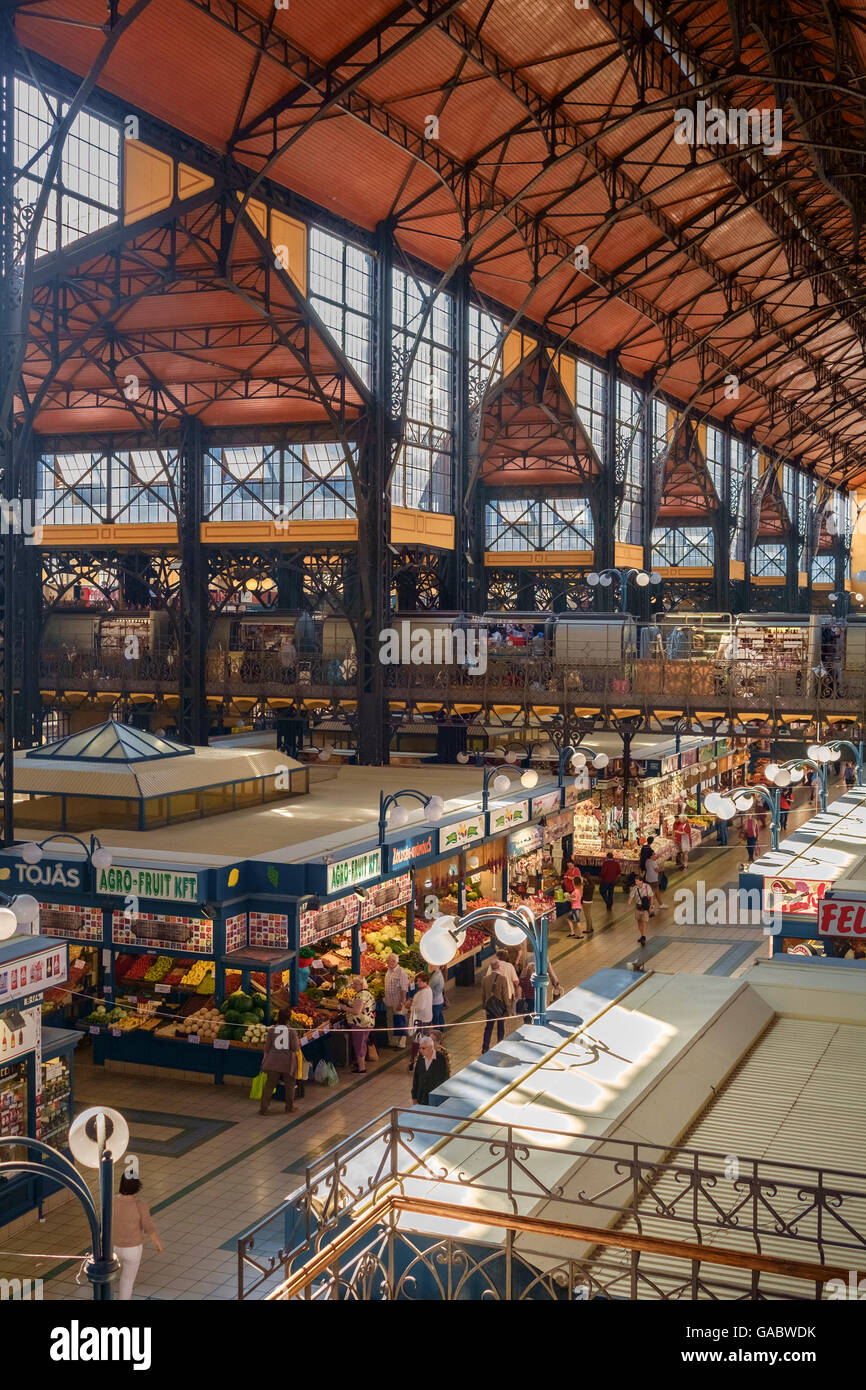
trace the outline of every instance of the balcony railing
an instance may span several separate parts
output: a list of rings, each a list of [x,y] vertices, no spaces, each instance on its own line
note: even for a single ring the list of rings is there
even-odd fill
[[[385,694],[390,699],[434,701],[446,706],[475,701],[482,705],[511,704],[527,709],[538,703],[568,707],[590,705],[603,710],[629,704],[654,709],[669,703],[686,711],[797,713],[812,717],[843,712],[866,721],[866,672],[821,671],[808,666],[762,664],[743,660],[722,662],[691,658],[650,657],[619,662],[584,659],[567,665],[556,664],[550,654],[514,653],[491,656],[482,674],[460,665],[396,665],[384,667]],[[357,668],[353,657],[303,656],[290,666],[282,664],[279,653],[210,651],[206,660],[207,691],[209,695],[302,698],[320,694],[331,700],[356,693]],[[40,660],[42,686],[62,693],[65,689],[136,691],[174,690],[178,679],[178,656],[171,650],[127,660],[120,654],[89,651],[72,653],[42,652]]]
[[[307,1167],[299,1190],[238,1240],[238,1298],[531,1298],[600,1296],[630,1298],[816,1298],[827,1282],[866,1264],[866,1175],[756,1159],[731,1160],[730,1155],[545,1130],[449,1115],[446,1107],[424,1111],[389,1110]],[[442,1235],[441,1219],[479,1227],[479,1237]],[[561,1255],[551,1249],[550,1236],[572,1242]],[[500,1244],[492,1240],[491,1226],[504,1230]]]

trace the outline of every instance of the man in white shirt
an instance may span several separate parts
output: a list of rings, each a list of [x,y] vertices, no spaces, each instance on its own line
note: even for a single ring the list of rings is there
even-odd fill
[[[509,1008],[512,1013],[519,989],[519,976],[517,971],[503,953],[497,951],[497,956],[500,962],[500,972],[505,980],[509,994]],[[490,964],[485,974],[489,973]]]
[[[384,1001],[387,1015],[388,1047],[394,1049],[405,1048],[407,1044],[405,1007],[408,988],[408,974],[399,964],[398,957],[393,953],[387,957],[384,981]],[[395,1029],[403,1031],[398,1031],[395,1038]]]

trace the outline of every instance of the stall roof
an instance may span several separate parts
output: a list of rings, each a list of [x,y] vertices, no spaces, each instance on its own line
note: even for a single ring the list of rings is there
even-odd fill
[[[164,753],[126,737],[126,733],[140,733],[110,722],[96,730],[62,741],[15,756],[15,792],[55,796],[142,800],[261,779],[290,771],[302,771],[305,765],[275,750],[234,748],[190,747],[155,738],[153,744],[166,744]],[[108,750],[94,755],[94,747]]]
[[[767,877],[800,878],[806,880],[834,882],[862,863],[866,854],[866,788],[852,788],[831,804],[825,812],[816,815],[781,842],[779,849],[762,855],[749,866],[749,872]]]
[[[438,826],[450,823],[459,815],[480,813],[482,772],[473,766],[374,767],[342,765],[325,779],[311,781],[309,793],[300,800],[249,808],[208,820],[194,819],[168,827],[142,831],[113,827],[92,826],[101,843],[112,849],[116,862],[219,866],[250,859],[297,863],[309,862],[345,847],[348,853],[375,838],[380,789],[388,793],[409,787],[446,798],[446,814]],[[516,800],[542,795],[556,786],[555,780],[541,778],[531,793],[524,790],[507,799]],[[419,808],[410,809],[410,823],[402,832],[405,837],[419,833],[424,825]],[[490,799],[491,808],[501,804],[500,798]],[[58,845],[58,858],[68,852]],[[78,857],[70,846],[70,857]]]

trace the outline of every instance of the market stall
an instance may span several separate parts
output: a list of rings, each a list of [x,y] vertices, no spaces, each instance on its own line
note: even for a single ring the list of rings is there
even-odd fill
[[[833,958],[846,957],[850,949],[852,959],[866,959],[855,954],[857,947],[866,940],[866,857],[860,847],[866,844],[866,788],[852,788],[780,843],[779,849],[766,852],[738,876],[741,891],[759,893],[771,954]]]
[[[73,1112],[73,1053],[80,1037],[78,1033],[42,1026],[42,1007],[45,990],[61,986],[67,979],[67,943],[49,936],[20,933],[0,943],[0,1134],[3,1138],[28,1137],[40,1139],[64,1153]],[[21,1174],[0,1183],[0,1226],[17,1219],[36,1209],[41,1213],[43,1203],[59,1189],[50,1179],[50,1163],[45,1165],[45,1175]],[[3,1147],[3,1158],[25,1161],[34,1157],[23,1144]]]

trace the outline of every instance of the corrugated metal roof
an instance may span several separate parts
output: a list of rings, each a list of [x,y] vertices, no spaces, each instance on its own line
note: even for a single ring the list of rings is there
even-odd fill
[[[718,1096],[681,1142],[690,1149],[729,1156],[721,1163],[710,1197],[702,1192],[695,1197],[703,1242],[723,1248],[751,1249],[749,1202],[745,1202],[741,1231],[718,1228],[715,1206],[729,1212],[745,1199],[750,1160],[761,1160],[763,1178],[773,1180],[772,1161],[861,1174],[866,1140],[866,1093],[862,1084],[866,1068],[866,1028],[848,1024],[780,1017],[751,1049]],[[844,1253],[837,1245],[852,1241],[842,1222],[866,1231],[866,1185],[861,1178],[843,1182],[826,1173],[828,1194],[836,1187],[862,1188],[863,1198],[846,1196],[836,1221],[832,1202],[818,1213],[807,1196],[797,1203],[789,1189],[780,1197],[779,1208],[786,1220],[796,1220],[797,1244],[788,1236],[761,1235],[761,1251],[765,1256],[832,1264],[850,1260],[855,1268],[862,1262],[862,1246]],[[671,1238],[684,1233],[654,1211],[663,1200],[682,1204],[683,1184],[673,1175],[662,1174],[654,1184],[652,1200],[640,1208],[641,1227],[645,1235]],[[684,1297],[689,1297],[689,1265],[682,1260],[642,1257],[641,1269],[657,1278],[660,1287],[671,1289],[685,1282]],[[763,1296],[810,1297],[802,1282],[761,1275]],[[749,1275],[732,1267],[723,1272],[725,1283],[748,1294]],[[815,1243],[820,1219],[825,1245],[823,1262]],[[769,1211],[762,1212],[762,1227],[772,1224]],[[636,1223],[630,1220],[621,1229],[636,1230]]]

